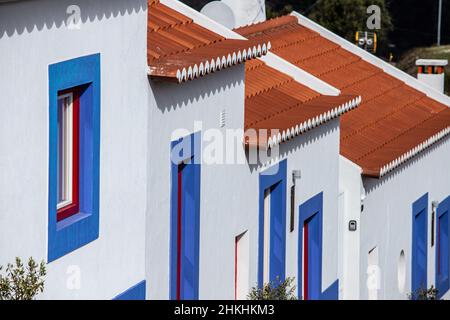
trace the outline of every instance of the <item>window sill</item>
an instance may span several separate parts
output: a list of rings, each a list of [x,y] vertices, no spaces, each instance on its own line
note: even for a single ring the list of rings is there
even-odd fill
[[[57,231],[60,231],[64,229],[87,218],[91,216],[91,214],[83,213],[80,212],[65,219],[58,222],[57,223],[56,227]]]

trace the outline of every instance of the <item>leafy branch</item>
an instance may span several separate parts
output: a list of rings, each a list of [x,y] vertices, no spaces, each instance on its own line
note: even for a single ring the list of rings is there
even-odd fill
[[[44,280],[46,273],[46,269],[44,261],[38,264],[30,257],[26,266],[19,257],[15,259],[15,264],[9,263],[6,268],[5,273],[3,273],[3,266],[0,266],[0,300],[33,300],[38,294],[43,292],[44,288]]]

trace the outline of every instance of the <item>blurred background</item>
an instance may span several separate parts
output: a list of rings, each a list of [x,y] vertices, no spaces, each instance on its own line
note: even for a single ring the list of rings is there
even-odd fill
[[[379,57],[390,62],[413,76],[417,69],[414,63],[418,57],[430,59],[450,59],[450,0],[442,0],[441,46],[437,46],[439,0],[265,0],[267,19],[287,14],[294,10],[308,17],[350,41],[355,42],[355,35],[357,31],[366,31],[366,22],[368,18],[367,8],[372,5],[378,5],[381,9],[381,29],[377,31],[377,45],[376,52],[371,52]],[[197,10],[201,10],[211,0],[180,0]],[[450,72],[446,73],[450,78]],[[449,84],[450,79],[446,78]]]

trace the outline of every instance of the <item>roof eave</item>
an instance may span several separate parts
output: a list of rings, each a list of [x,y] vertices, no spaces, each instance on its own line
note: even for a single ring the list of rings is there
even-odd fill
[[[381,168],[377,169],[363,168],[363,175],[365,176],[377,178],[382,178],[388,174],[401,166],[409,161],[413,158],[444,138],[450,135],[450,125],[448,127],[440,131],[425,141],[421,143],[414,148],[403,154],[399,157],[388,163],[381,166]]]
[[[358,107],[362,100],[361,96],[356,96],[356,97],[347,102],[344,103],[323,114],[317,116],[304,121],[291,128],[280,129],[270,128],[264,128],[269,132],[276,132],[276,134],[271,134],[267,139],[267,141],[261,141],[258,136],[257,141],[246,141],[245,144],[249,146],[260,147],[271,149],[298,136],[339,117],[345,113]],[[256,129],[251,127],[246,129],[246,131]]]

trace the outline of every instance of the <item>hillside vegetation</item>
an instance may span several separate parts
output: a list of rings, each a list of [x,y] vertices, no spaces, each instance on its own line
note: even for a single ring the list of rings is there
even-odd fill
[[[450,61],[450,45],[446,46],[423,48],[417,48],[407,51],[399,60],[397,67],[411,75],[417,76],[417,68],[414,62],[418,59],[446,59]],[[450,95],[450,66],[446,66],[446,94]]]

